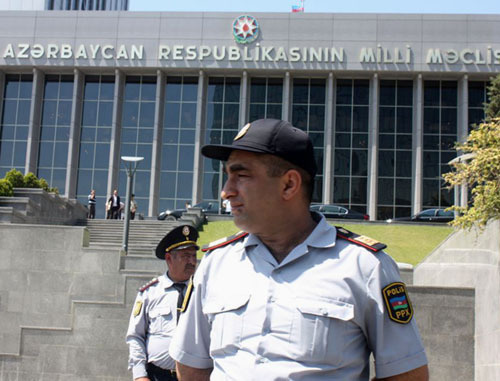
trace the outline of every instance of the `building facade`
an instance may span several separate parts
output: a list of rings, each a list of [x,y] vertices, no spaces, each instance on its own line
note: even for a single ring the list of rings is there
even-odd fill
[[[101,10],[105,11],[116,10],[120,10],[124,11],[128,9],[129,0],[0,0],[0,10],[22,11],[29,10],[78,10],[76,11],[83,10]]]
[[[182,208],[186,201],[218,200],[225,177],[220,163],[200,156],[200,146],[210,143],[230,143],[238,130],[248,122],[262,117],[286,119],[312,136],[319,170],[315,185],[314,202],[335,203],[369,214],[372,220],[406,216],[428,208],[467,203],[467,192],[449,192],[440,177],[449,170],[448,162],[457,156],[454,143],[465,139],[472,125],[484,118],[483,103],[487,100],[486,87],[490,78],[500,72],[500,15],[319,14],[239,13],[31,12],[0,12],[0,178],[13,167],[43,177],[63,195],[85,202],[91,189],[97,189],[99,217],[103,217],[105,200],[115,188],[125,194],[126,172],[121,156],[143,156],[134,179],[133,189],[141,213],[152,216],[168,208]]]

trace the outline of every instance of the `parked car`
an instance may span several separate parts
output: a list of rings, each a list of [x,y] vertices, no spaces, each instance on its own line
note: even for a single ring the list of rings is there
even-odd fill
[[[323,214],[327,218],[355,219],[368,220],[369,216],[366,214],[351,210],[342,206],[335,205],[329,204],[313,204],[309,207],[311,211],[315,211]]]
[[[410,217],[400,217],[392,219],[388,219],[387,222],[405,221],[424,222],[441,222],[445,223],[453,220],[455,216],[453,211],[447,211],[441,208],[431,209],[424,210]]]
[[[201,208],[205,214],[219,214],[220,210],[220,206],[219,202],[211,201],[203,201],[193,206],[193,208]],[[158,214],[157,219],[160,220],[174,221],[180,218],[186,210],[185,208],[181,209],[177,209],[171,210],[168,209]]]

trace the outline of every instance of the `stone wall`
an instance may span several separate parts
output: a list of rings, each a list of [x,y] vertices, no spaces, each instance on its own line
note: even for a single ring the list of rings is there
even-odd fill
[[[457,231],[415,269],[414,284],[419,285],[425,285],[455,287],[470,287],[475,289],[475,317],[475,381],[481,381],[500,380],[500,259],[500,221],[496,221],[489,224],[483,232],[475,230],[469,231]]]
[[[82,224],[86,219],[88,209],[75,200],[69,200],[54,193],[50,193],[38,188],[14,188],[14,197],[0,197],[0,222],[42,224],[69,225]]]

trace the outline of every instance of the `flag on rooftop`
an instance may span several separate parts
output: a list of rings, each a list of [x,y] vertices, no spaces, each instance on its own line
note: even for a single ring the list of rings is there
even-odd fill
[[[304,12],[304,0],[300,0],[300,5],[292,5],[292,13]]]

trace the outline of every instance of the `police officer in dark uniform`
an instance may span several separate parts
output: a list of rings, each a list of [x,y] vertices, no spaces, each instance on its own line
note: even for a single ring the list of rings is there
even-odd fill
[[[166,261],[168,268],[166,273],[144,285],[139,290],[130,319],[126,340],[129,347],[129,368],[132,372],[134,381],[168,381],[177,380],[175,369],[175,362],[170,356],[168,351],[171,339],[176,328],[178,318],[182,305],[187,284],[196,267],[196,252],[199,248],[196,243],[198,236],[197,230],[189,225],[183,225],[173,229],[161,240],[156,249],[156,257]]]

